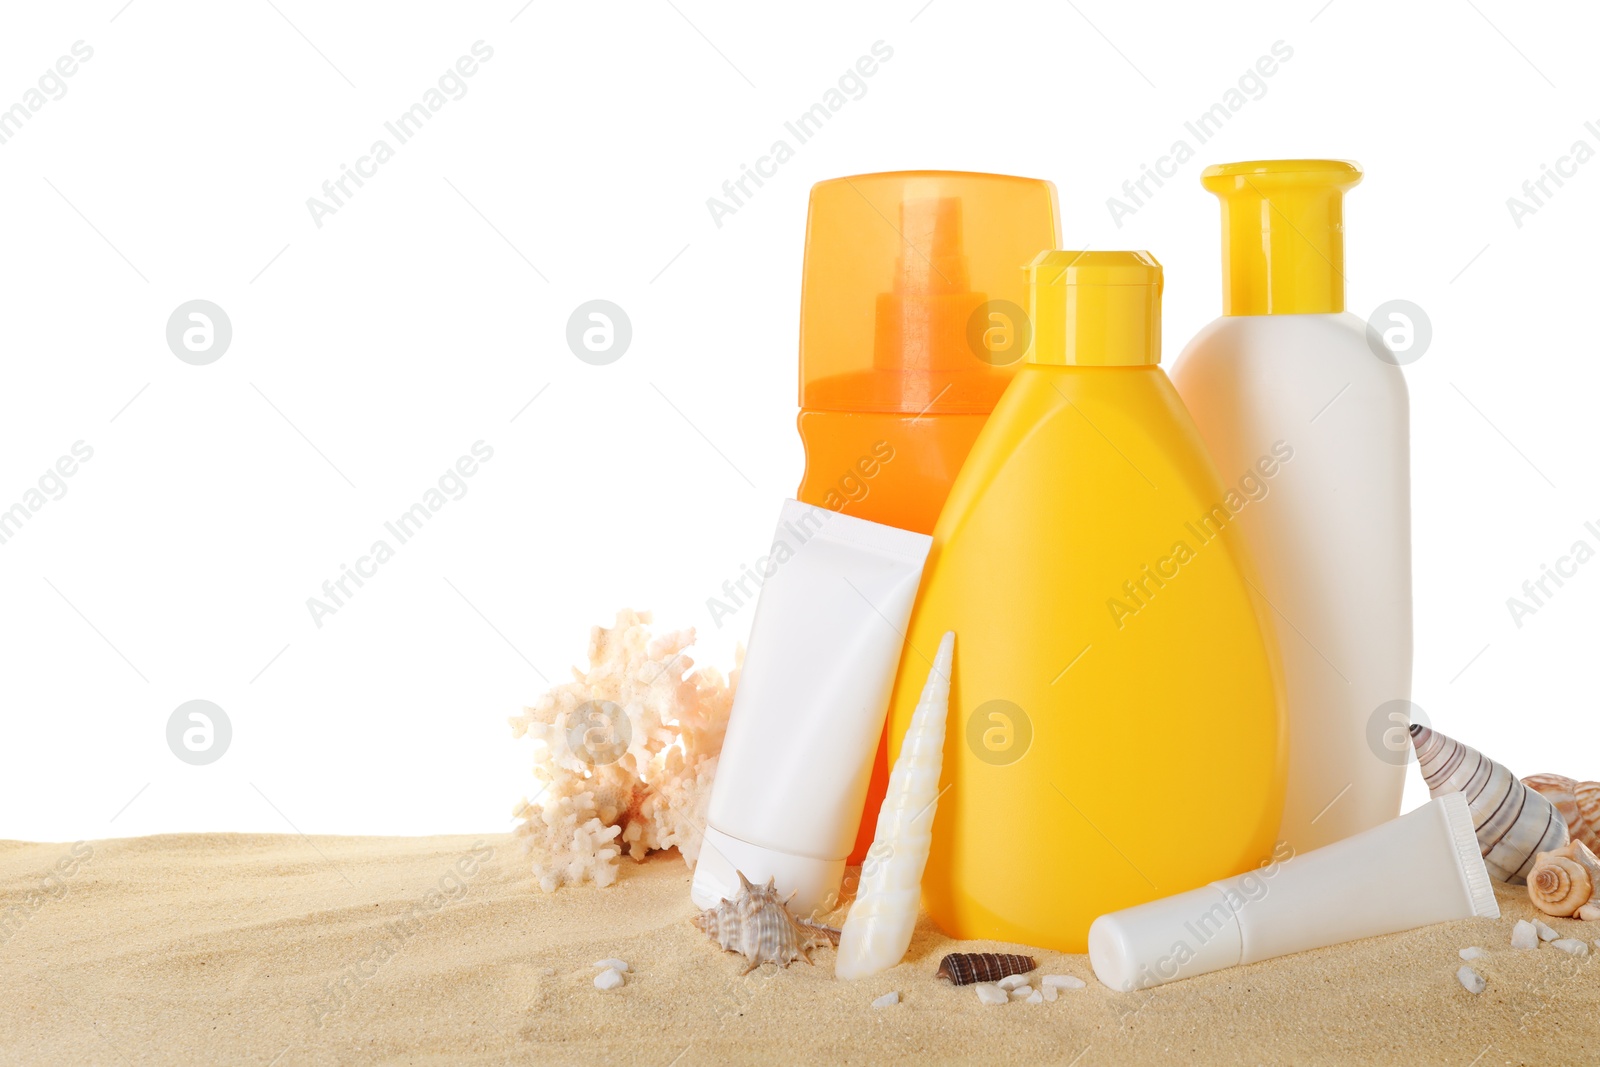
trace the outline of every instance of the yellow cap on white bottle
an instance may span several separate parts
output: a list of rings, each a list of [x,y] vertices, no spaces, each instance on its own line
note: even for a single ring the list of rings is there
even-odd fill
[[[1207,167],[1202,175],[1202,184],[1222,202],[1224,315],[1323,314],[1343,312],[1345,303],[1342,200],[1344,192],[1361,182],[1362,171],[1355,162],[1305,159],[1238,162]]]

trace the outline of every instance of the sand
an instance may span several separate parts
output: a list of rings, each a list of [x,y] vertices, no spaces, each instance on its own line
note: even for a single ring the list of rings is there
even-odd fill
[[[689,870],[674,851],[624,866],[616,886],[539,892],[511,837],[356,838],[255,835],[180,835],[71,845],[0,843],[0,1063],[157,1064],[514,1063],[684,1066],[720,1063],[1153,1063],[1436,1064],[1467,1065],[1593,1063],[1600,1055],[1600,952],[1579,961],[1547,947],[1521,953],[1508,948],[1512,922],[1533,913],[1518,889],[1501,888],[1502,920],[1456,923],[1350,944],[1131,994],[1114,994],[1095,982],[1085,957],[1041,952],[1039,973],[1075,974],[1090,983],[1050,1004],[992,1006],[932,978],[939,956],[959,946],[922,922],[906,963],[859,984],[833,980],[831,948],[816,951],[817,967],[766,968],[740,979],[741,960],[718,950],[690,924]],[[1458,949],[1476,943],[1491,953],[1474,964],[1489,986],[1473,997],[1457,982]],[[592,961],[615,955],[634,966],[623,989],[594,989]],[[1600,925],[1554,919],[1556,929],[1594,942]],[[874,1010],[871,1000],[894,989],[901,1004]],[[967,942],[960,948],[1017,950],[1015,946]]]

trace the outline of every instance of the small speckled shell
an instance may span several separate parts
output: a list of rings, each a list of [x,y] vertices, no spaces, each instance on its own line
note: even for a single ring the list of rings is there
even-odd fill
[[[798,958],[810,964],[809,951],[824,944],[837,944],[839,931],[819,924],[797,921],[778,898],[774,880],[763,886],[753,886],[740,872],[741,891],[736,899],[723,901],[693,919],[694,924],[727,951],[738,952],[746,958],[748,965],[741,974],[747,974],[766,962],[785,967]]]
[[[936,977],[948,980],[959,986],[982,982],[993,982],[1014,974],[1021,974],[1034,970],[1037,964],[1031,956],[1016,954],[982,953],[953,953],[945,956],[941,961]]]

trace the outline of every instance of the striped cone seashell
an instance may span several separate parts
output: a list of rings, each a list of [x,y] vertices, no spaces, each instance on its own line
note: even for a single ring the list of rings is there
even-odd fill
[[[1546,773],[1523,777],[1524,784],[1536,790],[1552,803],[1567,823],[1570,839],[1584,842],[1593,852],[1600,853],[1600,781],[1579,781],[1560,775]]]
[[[1596,901],[1600,880],[1600,861],[1584,842],[1575,840],[1555,850],[1539,853],[1527,877],[1527,889],[1530,900],[1538,909],[1553,916],[1568,917],[1579,914],[1582,909]]]
[[[1540,852],[1552,851],[1568,843],[1567,825],[1553,804],[1537,791],[1523,784],[1511,771],[1461,742],[1416,723],[1409,728],[1420,767],[1433,799],[1455,792],[1465,795],[1485,864],[1492,878],[1511,883],[1522,884]]]
[[[706,933],[725,950],[742,954],[748,963],[741,975],[749,973],[766,962],[785,967],[798,958],[810,964],[809,952],[812,948],[837,944],[840,931],[818,924],[797,920],[778,897],[774,879],[763,886],[752,885],[741,872],[737,872],[741,885],[739,895],[733,900],[725,899],[692,920],[697,927]]]
[[[944,956],[935,977],[948,980],[958,986],[982,982],[994,982],[1014,974],[1023,974],[1035,969],[1036,963],[1032,957],[1018,954],[981,953],[952,953]]]

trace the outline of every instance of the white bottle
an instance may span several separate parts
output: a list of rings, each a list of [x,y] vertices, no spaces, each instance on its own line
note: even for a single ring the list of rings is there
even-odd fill
[[[1407,390],[1398,365],[1369,348],[1365,323],[1344,311],[1342,195],[1362,178],[1358,166],[1338,161],[1295,160],[1227,164],[1206,169],[1202,182],[1223,204],[1224,315],[1199,332],[1176,363],[1172,376],[1226,483],[1238,487],[1236,521],[1253,551],[1261,594],[1277,628],[1283,660],[1289,723],[1288,782],[1281,838],[1297,853],[1327,845],[1398,816],[1406,771],[1412,651]]]

